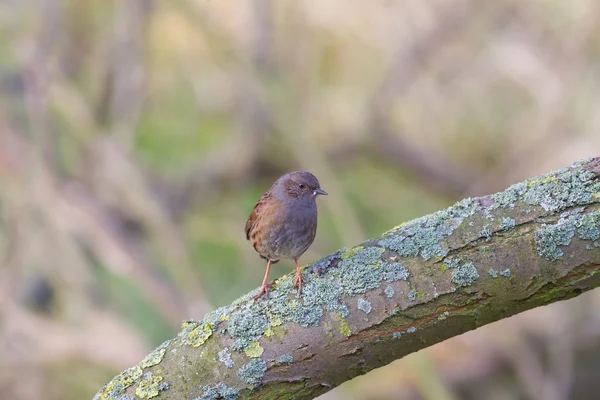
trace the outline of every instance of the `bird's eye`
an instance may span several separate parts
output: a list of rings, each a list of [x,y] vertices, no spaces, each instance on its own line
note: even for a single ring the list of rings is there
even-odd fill
[[[299,184],[299,186],[302,190],[305,186],[304,184]]]

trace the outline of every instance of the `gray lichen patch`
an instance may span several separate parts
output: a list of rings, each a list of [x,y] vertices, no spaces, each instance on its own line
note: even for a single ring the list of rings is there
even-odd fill
[[[370,313],[372,308],[371,303],[367,301],[362,298],[359,298],[357,301],[357,308],[367,314],[369,314]]]
[[[511,272],[510,268],[506,268],[506,269],[502,271],[498,271],[492,268],[490,268],[488,272],[489,272],[489,275],[493,278],[503,277],[510,278],[511,276]]]
[[[206,385],[202,387],[203,395],[194,399],[195,400],[235,400],[240,396],[237,390],[226,385],[222,383],[218,384],[213,386]]]
[[[555,211],[579,205],[590,204],[593,200],[593,195],[600,190],[600,183],[594,173],[585,169],[581,170],[571,170],[565,169],[537,178],[526,181],[528,185],[528,191],[524,194],[523,199],[527,204],[534,205],[540,205],[547,211]]]
[[[502,271],[501,270],[499,274],[504,277],[509,278],[511,277],[511,272],[510,268],[506,268],[506,269]]]
[[[411,301],[415,301],[417,298],[417,291],[413,289],[407,294],[407,298]]]
[[[245,382],[252,385],[256,386],[260,384],[267,370],[267,363],[261,358],[251,360],[249,363],[244,365],[239,369],[237,374],[240,379]]]
[[[489,225],[485,225],[481,231],[479,233],[479,237],[487,239],[491,238],[493,234],[493,232],[489,229]]]
[[[265,331],[268,325],[268,319],[261,309],[259,307],[245,306],[231,313],[228,322],[228,331],[235,340],[233,348],[236,350],[240,350],[250,345],[250,343],[258,339]]]
[[[290,354],[284,354],[278,359],[279,364],[291,364],[293,361],[293,356]]]
[[[397,253],[401,256],[416,256],[420,254],[423,259],[428,260],[432,258],[440,258],[447,255],[448,251],[442,240],[451,235],[454,230],[461,224],[464,219],[463,215],[467,215],[470,211],[466,213],[465,208],[457,207],[440,211],[435,213],[412,221],[402,226],[388,234],[387,237],[379,241],[379,245],[389,249]],[[465,206],[467,210],[475,210],[475,207]]]
[[[575,224],[577,229],[576,233],[579,238],[585,240],[590,240],[594,241],[600,238],[600,220],[599,213],[590,213],[583,216],[577,220]]]
[[[452,280],[455,284],[464,287],[470,286],[479,278],[479,274],[473,262],[468,261],[464,261],[457,257],[453,257],[448,259],[443,262],[449,269],[453,269]]]
[[[472,216],[479,211],[480,211],[481,207],[477,204],[475,200],[471,198],[466,198],[456,203],[452,208],[451,207],[454,216],[461,218],[468,218]]]
[[[395,295],[395,291],[393,287],[388,285],[385,289],[384,292],[386,296],[386,297],[391,298]]]
[[[380,268],[381,266],[381,271],[383,275],[383,279],[388,282],[398,281],[403,280],[408,280],[410,274],[408,270],[402,263],[398,262],[390,263],[386,262],[382,262]]]
[[[381,257],[384,251],[382,247],[368,247],[364,248],[360,247],[355,249],[351,249],[341,256],[341,260],[337,268],[331,270],[330,276],[339,283],[343,295],[351,295],[365,292],[376,288],[380,286],[382,278],[382,272],[379,266]]]
[[[493,210],[500,208],[514,208],[520,201],[529,206],[540,206],[546,211],[558,211],[580,205],[586,205],[593,202],[595,197],[600,190],[600,182],[595,173],[585,169],[581,169],[581,163],[575,163],[572,167],[556,171],[512,185],[504,191],[491,196],[493,203],[488,209]]]
[[[488,209],[492,210],[499,208],[514,207],[515,203],[527,192],[528,188],[527,182],[519,182],[521,183],[514,184],[509,187],[504,191],[491,195],[494,202]]]
[[[500,230],[505,231],[507,231],[515,227],[516,225],[516,221],[513,219],[509,217],[504,217],[502,220],[500,227]]]
[[[562,214],[557,223],[553,225],[543,224],[535,231],[535,242],[539,255],[551,261],[556,261],[562,257],[563,252],[560,246],[568,246],[575,235],[584,240],[594,240],[600,237],[599,220],[598,212],[593,212],[585,215],[581,215],[582,209],[579,208]]]
[[[215,328],[222,322],[228,319],[229,315],[232,311],[232,307],[228,306],[223,306],[212,311],[206,314],[204,318],[203,317],[203,322],[210,324]],[[240,299],[244,299],[247,296],[245,296]],[[241,301],[239,299],[236,301]]]
[[[228,368],[233,368],[234,364],[234,363],[229,352],[229,350],[226,346],[224,349],[218,352],[218,355],[219,361],[223,363]]]

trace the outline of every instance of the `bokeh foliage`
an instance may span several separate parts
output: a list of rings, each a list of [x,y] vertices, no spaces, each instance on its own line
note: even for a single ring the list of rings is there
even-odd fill
[[[184,318],[198,318],[215,306],[225,304],[259,284],[265,266],[245,240],[242,226],[255,201],[281,173],[300,168],[314,172],[330,195],[320,200],[318,239],[302,259],[303,263],[378,234],[408,219],[442,208],[461,198],[493,192],[522,179],[597,153],[600,146],[600,6],[595,0],[553,1],[362,1],[157,0],[7,0],[0,4],[0,350],[0,398],[87,399],[116,372],[138,362],[150,349],[175,332]],[[451,398],[477,398],[477,392],[534,396],[565,393],[579,382],[574,371],[597,372],[584,363],[553,369],[552,358],[574,357],[584,344],[598,347],[597,293],[481,331],[386,367],[329,394],[332,398]],[[547,322],[567,307],[572,312],[558,327]],[[274,277],[294,267],[284,260],[273,269]],[[588,324],[574,333],[568,321]],[[459,361],[464,363],[461,374],[451,367]]]

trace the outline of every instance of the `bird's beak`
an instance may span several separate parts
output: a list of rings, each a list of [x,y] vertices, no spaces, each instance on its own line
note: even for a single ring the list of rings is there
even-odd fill
[[[313,193],[315,195],[327,195],[329,194],[320,188],[316,189]]]

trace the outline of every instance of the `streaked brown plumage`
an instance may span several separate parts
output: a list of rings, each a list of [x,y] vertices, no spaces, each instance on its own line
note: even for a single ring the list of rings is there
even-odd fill
[[[268,295],[269,285],[267,281],[271,265],[282,259],[293,259],[296,266],[296,279],[295,284],[301,294],[303,278],[297,260],[308,248],[315,238],[317,225],[317,211],[316,196],[328,194],[320,188],[319,182],[314,175],[306,171],[295,171],[284,175],[278,179],[266,193],[258,200],[247,221],[245,227],[246,236],[257,253],[263,258],[267,260],[267,267],[261,290],[254,298],[258,299],[264,294]]]

